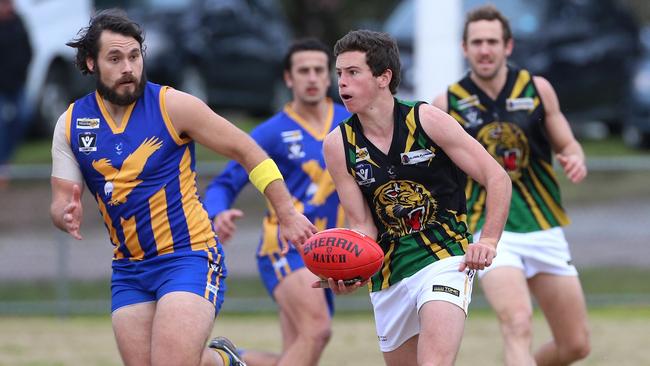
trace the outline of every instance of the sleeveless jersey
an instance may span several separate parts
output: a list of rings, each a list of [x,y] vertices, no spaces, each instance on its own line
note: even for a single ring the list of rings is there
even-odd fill
[[[344,144],[347,168],[357,183],[369,207],[379,234],[378,242],[384,251],[384,262],[379,272],[371,278],[370,291],[379,291],[415,273],[429,264],[443,258],[464,254],[471,239],[466,222],[466,203],[463,188],[467,177],[450,159],[441,148],[434,143],[424,131],[419,121],[418,108],[421,102],[414,103],[395,100],[393,136],[388,156],[376,147],[365,137],[358,116],[354,115],[340,125]]]
[[[343,106],[329,101],[329,108],[325,128],[320,131],[316,131],[287,105],[283,110],[258,126],[251,132],[251,136],[267,153],[277,165],[284,178],[297,210],[302,213],[320,230],[344,226],[344,215],[331,177],[325,166],[322,148],[323,138],[341,121],[350,115]],[[209,216],[213,217],[230,207],[239,193],[249,182],[248,174],[242,166],[235,162],[229,162],[221,174],[207,187],[205,203]],[[281,251],[277,217],[269,204],[263,223],[263,233],[258,252],[260,257]]]
[[[119,128],[107,111],[99,94],[91,93],[71,104],[67,112],[67,137],[89,190],[96,200],[114,249],[114,259],[144,260],[171,252],[204,250],[215,247],[217,243],[208,216],[197,196],[194,150],[194,142],[188,138],[181,138],[174,129],[165,109],[165,87],[147,82],[143,95],[133,104],[128,106]]]
[[[506,231],[522,233],[543,230],[568,224],[569,220],[561,204],[559,187],[552,167],[551,148],[545,134],[545,114],[541,99],[529,71],[509,66],[506,84],[496,100],[491,99],[474,83],[468,75],[459,82],[449,87],[447,94],[449,113],[464,127],[466,131],[480,142],[486,149],[507,171],[512,181],[513,189],[509,216],[505,227]],[[486,191],[482,186],[470,178],[466,186],[466,194],[468,202],[468,222],[472,232],[480,230],[484,223],[485,215]]]

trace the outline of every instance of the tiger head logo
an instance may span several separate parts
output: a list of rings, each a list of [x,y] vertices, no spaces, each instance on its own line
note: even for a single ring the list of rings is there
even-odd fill
[[[427,226],[435,221],[435,216],[437,208],[437,202],[426,188],[420,184],[409,180],[402,180],[398,181],[391,181],[381,186],[375,191],[373,203],[378,216],[387,230],[387,234],[392,237],[400,237],[412,233],[421,231]]]
[[[520,178],[522,170],[528,167],[530,151],[527,139],[523,131],[515,124],[504,122],[493,122],[480,129],[477,135],[477,139],[495,159],[498,162],[502,165],[513,181]]]

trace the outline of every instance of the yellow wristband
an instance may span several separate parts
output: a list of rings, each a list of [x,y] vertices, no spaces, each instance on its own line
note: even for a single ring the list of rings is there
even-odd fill
[[[249,179],[254,186],[263,194],[268,185],[272,182],[279,179],[283,181],[283,177],[274,161],[269,158],[267,158],[250,171],[249,175]]]

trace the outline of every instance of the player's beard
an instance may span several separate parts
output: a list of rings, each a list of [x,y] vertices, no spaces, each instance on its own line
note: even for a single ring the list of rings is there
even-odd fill
[[[127,92],[123,94],[119,94],[116,90],[118,85],[123,82],[131,81],[135,82],[137,79],[131,75],[126,75],[115,82],[115,87],[111,87],[105,84],[101,81],[101,72],[98,66],[96,76],[96,90],[102,98],[115,105],[126,106],[135,102],[143,93],[147,80],[145,70],[143,69],[139,83],[136,84],[136,89],[132,92]]]

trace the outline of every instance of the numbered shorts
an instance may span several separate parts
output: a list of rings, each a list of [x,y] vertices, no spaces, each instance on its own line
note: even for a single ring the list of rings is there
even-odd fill
[[[206,299],[215,306],[215,316],[217,315],[223,302],[226,285],[227,272],[221,247],[220,243],[218,246],[204,251],[184,251],[171,253],[140,261],[114,260],[112,267],[113,271],[111,283],[112,303],[111,308],[112,312],[122,307],[140,303],[158,301],[167,293],[181,291],[193,293]]]
[[[268,293],[275,300],[273,292],[282,279],[295,271],[305,267],[302,257],[292,245],[286,255],[279,253],[273,253],[266,255],[257,255],[258,268],[261,279]],[[333,315],[334,309],[333,292],[329,289],[324,289],[324,293],[328,307],[330,315]],[[312,293],[309,291],[317,291],[316,289],[309,288],[305,289],[307,294]]]
[[[527,233],[503,232],[497,247],[497,255],[490,266],[479,272],[479,277],[483,277],[487,272],[500,267],[514,267],[522,270],[526,278],[530,278],[540,273],[546,273],[561,276],[577,276],[577,271],[572,262],[569,247],[561,227],[556,227],[550,229]],[[473,236],[476,242],[480,237],[480,231]]]
[[[451,303],[459,307],[467,314],[471,298],[474,270],[457,271],[463,256],[455,256],[434,262],[411,276],[402,280],[386,289],[376,292],[370,292],[370,298],[373,306],[380,351],[385,352],[393,351],[410,338],[420,333],[419,311],[424,304],[430,301],[443,301]]]

